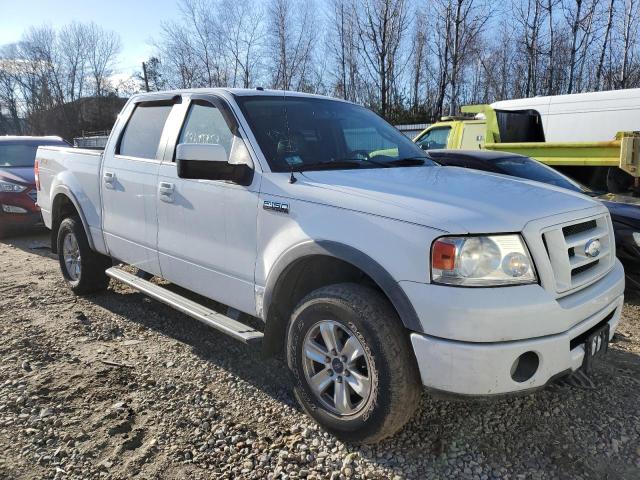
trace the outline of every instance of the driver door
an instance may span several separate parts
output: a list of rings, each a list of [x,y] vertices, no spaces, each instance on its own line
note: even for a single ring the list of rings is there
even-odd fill
[[[250,186],[244,186],[222,180],[199,180],[179,178],[175,158],[176,149],[167,147],[164,158],[159,170],[157,191],[158,219],[158,252],[162,276],[171,282],[244,312],[255,315],[254,273],[256,258],[256,228],[260,176],[256,173]],[[235,119],[225,103],[219,99],[192,98],[182,116],[183,120],[170,144],[174,146],[181,143],[198,144],[215,144],[223,147],[231,163],[240,156],[248,156],[249,152],[238,128],[228,125]]]

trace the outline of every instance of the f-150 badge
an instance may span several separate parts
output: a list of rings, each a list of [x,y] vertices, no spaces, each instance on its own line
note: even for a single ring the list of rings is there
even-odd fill
[[[276,202],[265,200],[263,204],[263,208],[266,210],[270,210],[282,213],[288,214],[289,212],[289,204],[285,203]]]

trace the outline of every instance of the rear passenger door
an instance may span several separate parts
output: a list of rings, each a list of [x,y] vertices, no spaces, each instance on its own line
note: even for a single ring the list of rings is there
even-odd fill
[[[157,203],[156,198],[158,171],[164,148],[163,134],[167,120],[178,99],[134,103],[129,105],[124,115],[127,120],[118,139],[107,146],[102,168],[103,233],[110,256],[158,276],[160,271],[156,245],[157,237]]]

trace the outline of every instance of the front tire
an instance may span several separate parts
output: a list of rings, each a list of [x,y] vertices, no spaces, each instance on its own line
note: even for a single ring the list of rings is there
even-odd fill
[[[109,278],[104,271],[111,266],[111,259],[91,250],[84,228],[79,218],[74,216],[66,218],[60,224],[57,237],[57,248],[60,266],[64,278],[68,286],[75,294],[80,295],[92,293],[106,289],[109,282]]]
[[[287,360],[296,380],[295,395],[304,410],[333,435],[346,442],[372,443],[394,434],[412,417],[419,402],[421,391],[420,377],[408,335],[391,305],[378,291],[356,284],[339,284],[318,289],[304,298],[293,313],[287,330]]]

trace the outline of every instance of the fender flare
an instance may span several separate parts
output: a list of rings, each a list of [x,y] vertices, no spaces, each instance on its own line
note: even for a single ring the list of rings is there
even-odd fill
[[[409,330],[421,332],[422,327],[417,314],[411,302],[401,287],[388,271],[372,258],[358,249],[348,245],[333,241],[323,240],[319,241],[310,241],[299,244],[285,251],[275,262],[268,276],[263,297],[263,317],[266,321],[269,317],[269,312],[272,306],[273,296],[278,284],[286,270],[297,261],[305,257],[320,255],[337,258],[360,269],[374,281],[391,302],[403,324]]]
[[[53,192],[52,195],[51,207],[52,219],[54,218],[54,207],[56,198],[60,195],[65,196],[74,206],[81,220],[90,248],[95,251],[95,247],[87,221],[77,199],[71,190],[65,185],[58,185]],[[52,248],[54,240],[57,236],[57,232],[52,229]]]

